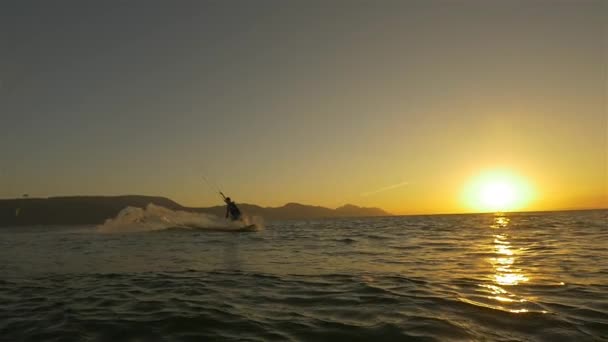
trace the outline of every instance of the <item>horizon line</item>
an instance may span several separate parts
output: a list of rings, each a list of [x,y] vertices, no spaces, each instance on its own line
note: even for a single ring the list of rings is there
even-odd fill
[[[348,205],[352,205],[364,209],[379,209],[389,214],[385,217],[394,216],[421,216],[444,215],[468,215],[497,214],[539,213],[546,212],[584,211],[603,210],[608,210],[608,206],[604,207],[562,208],[539,210],[535,209],[529,210],[503,211],[460,212],[443,212],[421,213],[393,213],[376,206],[368,207],[347,203],[334,208],[328,207],[322,205],[308,204],[297,202],[286,202],[285,204],[277,206],[264,206],[251,203],[241,202],[238,204],[257,206],[263,208],[280,208],[292,203],[307,206],[320,207],[334,210]],[[216,207],[223,205],[201,206],[185,206],[167,196],[157,195],[124,194],[120,195],[56,195],[44,197],[28,197],[30,196],[8,198],[0,196],[0,200],[42,200],[56,198],[99,197],[130,197],[130,196],[163,198],[174,202],[184,208],[196,209]]]

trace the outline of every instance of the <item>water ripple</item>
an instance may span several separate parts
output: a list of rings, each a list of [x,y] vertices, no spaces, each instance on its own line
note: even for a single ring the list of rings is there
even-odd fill
[[[0,336],[7,341],[154,341],[236,340],[255,341],[370,341],[417,341],[476,340],[509,341],[608,340],[608,268],[607,229],[596,221],[608,219],[606,212],[536,214],[431,216],[273,223],[261,232],[250,234],[205,234],[190,232],[99,234],[85,229],[48,232],[33,228],[18,232],[0,231],[2,276],[0,280]]]

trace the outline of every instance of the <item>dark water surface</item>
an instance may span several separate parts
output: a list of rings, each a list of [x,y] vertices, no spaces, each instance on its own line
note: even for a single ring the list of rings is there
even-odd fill
[[[94,227],[28,227],[0,229],[0,341],[205,341],[209,340],[294,341],[599,341],[608,340],[608,211],[587,211],[493,215],[456,215],[275,222],[267,225],[265,230],[253,233],[225,233],[179,230],[120,233],[101,233]]]

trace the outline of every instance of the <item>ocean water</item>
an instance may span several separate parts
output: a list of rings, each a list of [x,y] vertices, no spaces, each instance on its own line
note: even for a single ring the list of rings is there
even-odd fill
[[[25,227],[0,229],[0,340],[7,341],[465,341],[608,341],[608,211],[538,213],[426,216],[286,221],[268,223],[263,230],[251,233],[216,232],[183,229],[125,230],[103,230],[96,227]]]

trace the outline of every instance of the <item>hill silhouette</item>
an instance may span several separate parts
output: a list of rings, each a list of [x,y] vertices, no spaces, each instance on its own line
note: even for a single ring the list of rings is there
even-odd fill
[[[128,195],[130,196],[86,196],[35,198],[9,199],[0,200],[0,227],[13,226],[44,225],[85,225],[102,224],[106,219],[115,217],[121,210],[129,206],[136,207],[145,207],[150,203],[174,210],[207,213],[222,217],[225,212],[225,206],[216,206],[204,208],[185,207],[167,198],[151,196]],[[262,207],[255,204],[237,204],[245,214],[252,216],[261,216],[268,220],[299,219],[374,216],[386,216],[391,215],[380,208],[364,208],[352,205],[347,205],[334,209],[318,206],[290,203],[280,207]]]

